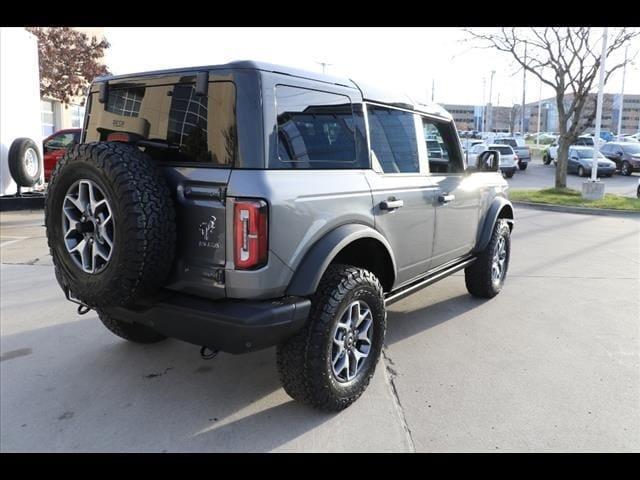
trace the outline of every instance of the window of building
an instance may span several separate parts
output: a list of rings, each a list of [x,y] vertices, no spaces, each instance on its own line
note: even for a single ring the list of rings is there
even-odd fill
[[[109,92],[109,96],[107,101],[106,110],[119,115],[133,117],[137,117],[139,113],[145,91],[144,87],[133,87],[131,88],[124,88],[114,89]]]
[[[82,126],[84,116],[85,108],[84,106],[76,105],[70,105],[71,113],[71,124],[72,128],[81,128]]]
[[[42,133],[43,137],[47,137],[54,133],[55,129],[54,112],[54,102],[47,100],[41,100],[41,117]]]
[[[371,149],[384,173],[416,173],[420,172],[416,130],[414,114],[404,111],[369,105],[367,108]]]
[[[366,168],[368,164],[365,145],[364,125],[361,116],[355,116],[350,99],[346,96],[303,88],[278,85],[276,91],[277,133],[277,166],[287,168]]]

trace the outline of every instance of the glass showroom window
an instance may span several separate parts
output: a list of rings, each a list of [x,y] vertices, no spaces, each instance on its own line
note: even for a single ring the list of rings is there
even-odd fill
[[[43,100],[41,102],[41,114],[42,134],[44,138],[54,133],[55,128],[54,123],[54,105],[53,101]]]
[[[85,108],[84,106],[74,105],[70,105],[71,113],[71,126],[74,128],[81,128],[84,116]]]

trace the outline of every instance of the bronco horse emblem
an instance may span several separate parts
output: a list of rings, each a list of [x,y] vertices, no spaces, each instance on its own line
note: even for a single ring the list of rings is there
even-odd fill
[[[209,220],[201,223],[199,228],[201,234],[205,241],[210,241],[212,236],[215,229],[216,216],[211,216]]]

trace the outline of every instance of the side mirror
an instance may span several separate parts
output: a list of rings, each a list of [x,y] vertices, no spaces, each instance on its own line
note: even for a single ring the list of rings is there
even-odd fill
[[[498,171],[500,162],[500,152],[493,150],[488,150],[479,154],[477,158],[475,169],[478,171]]]

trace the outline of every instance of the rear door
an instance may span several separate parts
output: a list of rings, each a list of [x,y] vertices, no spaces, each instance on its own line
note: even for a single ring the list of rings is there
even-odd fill
[[[397,264],[396,287],[427,271],[431,265],[431,253],[433,249],[433,242],[435,188],[428,176],[425,162],[426,156],[426,143],[419,140],[419,117],[411,112],[382,106],[367,104],[367,114],[372,164],[372,169],[366,172],[367,180],[371,188],[376,229],[380,231],[391,244]]]
[[[147,80],[110,82],[107,101],[104,105],[93,99],[91,112],[88,119],[85,141],[129,140],[151,156],[160,165],[174,195],[178,238],[176,260],[168,288],[215,298],[224,297],[225,237],[226,211],[225,202],[226,188],[236,157],[237,148],[236,131],[236,90],[232,81],[209,81],[207,95],[197,95],[195,89],[195,74],[186,74],[181,76],[168,76]]]

